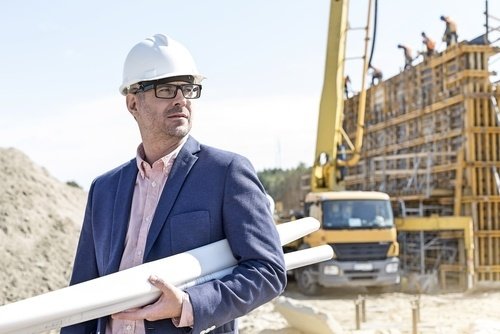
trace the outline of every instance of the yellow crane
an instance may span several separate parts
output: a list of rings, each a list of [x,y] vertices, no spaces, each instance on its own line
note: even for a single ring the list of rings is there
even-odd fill
[[[354,144],[342,128],[344,100],[344,68],[349,0],[331,0],[324,82],[319,113],[315,158],[311,176],[311,191],[306,195],[304,211],[305,215],[317,218],[321,223],[320,230],[304,238],[298,248],[305,248],[325,244],[331,245],[335,254],[332,260],[297,270],[295,275],[299,289],[305,294],[316,294],[319,287],[364,286],[378,288],[399,283],[399,248],[389,196],[385,193],[368,191],[345,191],[343,180],[345,167],[354,165],[359,161],[363,137],[365,106],[365,82],[368,66],[367,52],[368,48],[368,28],[370,24],[371,4],[370,0],[367,19],[362,81],[357,118],[357,123]]]

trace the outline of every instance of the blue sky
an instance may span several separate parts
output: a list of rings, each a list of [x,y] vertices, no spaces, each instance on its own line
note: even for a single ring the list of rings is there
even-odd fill
[[[14,147],[20,149],[61,181],[74,180],[87,189],[94,177],[133,157],[140,138],[135,124],[125,107],[123,97],[117,92],[121,81],[123,62],[130,48],[144,38],[159,32],[168,34],[185,44],[191,51],[197,62],[199,70],[206,76],[202,98],[196,102],[193,135],[203,143],[245,154],[258,170],[277,167],[291,168],[302,162],[310,165],[313,159],[319,102],[322,86],[330,0],[264,0],[242,1],[229,0],[65,1],[60,0],[42,1],[27,0],[4,3],[0,15],[0,39],[4,44],[0,57],[0,97],[2,104],[0,115],[0,147]],[[450,15],[458,22],[459,40],[472,38],[484,32],[484,0],[379,0],[379,18],[373,63],[383,71],[385,79],[398,73],[403,65],[403,54],[395,45],[402,43],[412,46],[414,50],[422,50],[420,32],[424,31],[438,41],[438,48],[443,49],[445,44],[440,42],[445,25],[438,19],[440,15]],[[349,20],[352,27],[365,24],[368,0],[351,0]],[[349,36],[350,51],[354,57],[363,40],[361,33],[352,32]],[[500,18],[500,0],[489,0],[490,14]],[[362,63],[354,61],[346,64],[347,72],[356,73]],[[354,85],[362,79],[351,76]],[[492,25],[500,25],[499,21],[491,21]]]

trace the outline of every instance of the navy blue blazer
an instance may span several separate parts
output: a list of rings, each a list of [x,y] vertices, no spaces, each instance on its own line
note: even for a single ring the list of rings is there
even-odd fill
[[[235,331],[234,320],[279,295],[286,285],[286,272],[282,251],[264,190],[250,162],[242,156],[203,145],[190,136],[176,158],[159,201],[148,235],[144,257],[144,262],[154,261],[226,238],[239,264],[231,275],[186,289],[192,303],[194,315],[194,328],[176,328],[169,319],[153,322],[145,321],[146,333],[198,333],[212,329],[214,333],[231,333]],[[135,158],[121,166],[97,178],[91,186],[70,284],[75,284],[118,271],[123,251],[128,224],[134,187],[138,171]],[[105,334],[106,317],[61,329],[61,334]]]

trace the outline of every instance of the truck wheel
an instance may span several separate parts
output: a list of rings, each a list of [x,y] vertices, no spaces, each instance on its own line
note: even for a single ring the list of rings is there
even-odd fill
[[[299,291],[305,295],[312,296],[318,294],[319,286],[317,282],[315,277],[315,273],[312,267],[309,266],[307,267],[297,269],[296,274],[296,278],[297,284]]]

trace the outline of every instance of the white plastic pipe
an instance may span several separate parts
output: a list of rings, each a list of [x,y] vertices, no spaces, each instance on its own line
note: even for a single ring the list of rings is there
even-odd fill
[[[37,333],[70,325],[104,316],[134,307],[138,307],[155,301],[161,293],[148,282],[149,275],[153,274],[179,287],[190,285],[199,284],[210,279],[219,278],[230,273],[237,263],[233,256],[226,239],[205,246],[172,256],[68,287],[33,297],[0,307],[0,333],[7,334],[22,334]],[[316,219],[309,217],[278,225],[277,226],[282,246],[319,229],[319,223]],[[300,263],[310,264],[319,259],[326,259],[328,255],[325,248],[315,253],[311,249],[287,254],[285,258],[287,265],[300,266]]]

